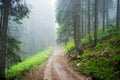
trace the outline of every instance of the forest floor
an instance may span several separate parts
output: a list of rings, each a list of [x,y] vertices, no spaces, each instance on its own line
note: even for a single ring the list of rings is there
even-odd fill
[[[89,77],[86,76],[80,73],[78,73],[75,71],[73,69],[67,58],[64,56],[63,51],[61,47],[55,47],[53,53],[49,59],[46,63],[41,65],[35,69],[31,70],[28,74],[27,72],[26,79],[27,80],[90,80]]]

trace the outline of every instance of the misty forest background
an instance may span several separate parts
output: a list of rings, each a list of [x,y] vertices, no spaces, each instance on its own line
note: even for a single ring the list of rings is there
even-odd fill
[[[118,54],[118,55],[117,59],[115,56],[116,61],[115,66],[119,64],[120,62],[119,52],[120,38],[119,32],[120,30],[120,0],[67,0],[57,0],[55,4],[51,1],[45,0],[36,1],[30,0],[0,0],[0,50],[1,54],[0,56],[2,65],[5,60],[5,70],[9,70],[12,66],[24,61],[29,58],[30,58],[35,55],[39,52],[41,52],[45,50],[49,47],[51,46],[55,46],[57,43],[65,47],[63,47],[63,48],[66,53],[68,52],[75,53],[77,56],[88,52],[89,53],[90,53],[88,48],[89,48],[96,47],[97,45],[97,49],[95,48],[95,52],[99,51],[103,51],[103,53],[101,52],[103,55],[105,50],[111,49],[111,53],[115,51],[112,51],[112,43],[111,41],[115,42],[116,48],[115,48],[117,52],[114,53]],[[101,79],[107,80],[108,79],[109,80],[108,76],[112,76],[110,78],[116,79],[115,76],[108,75],[104,75]],[[83,68],[83,73],[87,74],[87,73],[93,76],[96,75],[91,72],[91,71],[95,71],[93,70],[84,71],[85,69]],[[101,41],[106,40],[106,42],[108,38],[108,43],[107,42],[99,43]],[[76,58],[75,56],[71,55],[68,56],[72,58]],[[99,78],[101,73],[100,73],[95,77]],[[119,71],[119,67],[113,71]],[[116,38],[110,40],[111,36]],[[109,71],[107,72],[107,70],[105,74],[111,73]],[[111,46],[106,46],[107,45],[105,44],[110,44]],[[90,50],[92,54],[92,52],[94,48]],[[77,63],[78,62],[74,61],[73,62],[77,64]],[[108,56],[104,58],[106,58],[110,55],[108,54],[107,53]],[[91,64],[93,65],[92,68],[95,64]],[[86,49],[88,49],[87,52],[86,51]],[[50,52],[49,49],[48,52]],[[3,71],[4,72],[2,69],[1,72]],[[11,77],[10,74],[9,77]],[[103,47],[100,46],[105,46]]]
[[[29,57],[32,56],[38,52],[42,51],[48,47],[54,45],[55,41],[55,22],[54,13],[51,12],[54,12],[50,2],[45,1],[41,1],[40,3],[35,2],[32,0],[30,0],[27,2],[23,0],[7,0],[10,1],[10,6],[8,5],[8,1],[6,4],[10,7],[10,13],[8,17],[9,21],[8,19],[7,38],[8,36],[7,45],[7,52],[6,59],[8,59],[4,61],[6,61],[6,68],[8,68],[13,65],[20,61],[24,60]],[[2,0],[1,2],[1,13],[2,13],[3,8],[2,7]],[[1,14],[1,18],[2,18],[2,15],[4,14]],[[48,5],[49,6],[44,6],[44,5]],[[44,15],[45,16],[40,16],[40,15]],[[1,22],[1,26],[3,25]],[[31,4],[32,2],[34,4]],[[51,7],[51,8],[49,7],[50,5]],[[28,4],[29,2],[30,4]]]

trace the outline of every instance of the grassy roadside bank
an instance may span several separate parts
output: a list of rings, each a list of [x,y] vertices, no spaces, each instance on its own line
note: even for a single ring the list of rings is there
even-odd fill
[[[46,50],[36,54],[36,55],[33,56],[29,58],[24,61],[17,64],[11,67],[10,69],[6,70],[5,75],[6,75],[6,79],[10,80],[8,79],[13,78],[20,77],[21,73],[25,71],[27,71],[39,65],[44,63],[49,57],[52,53],[52,49],[53,50],[51,47],[47,49]]]
[[[78,58],[77,57],[76,51],[74,49],[74,44],[73,42],[69,42],[64,48],[65,49],[63,50],[69,54],[69,52],[72,57],[76,57],[75,59],[70,60],[70,61],[76,71],[81,72],[92,77],[93,79],[98,80],[119,80],[120,78],[120,65],[119,67],[120,63],[120,31],[115,30],[114,32],[114,30],[110,32],[110,35],[112,35],[108,37],[109,36],[104,36],[104,38],[106,37],[108,38],[106,39],[100,39],[100,40],[96,46],[84,49],[84,53],[79,56],[80,60],[74,60]]]

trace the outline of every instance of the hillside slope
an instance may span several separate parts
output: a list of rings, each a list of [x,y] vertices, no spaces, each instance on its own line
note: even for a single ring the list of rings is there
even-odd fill
[[[77,54],[76,56],[76,52],[73,47],[71,48],[70,49],[68,53],[69,54],[69,58],[71,59],[70,61],[72,64],[75,70],[78,70],[76,71],[81,72],[92,77],[93,79],[94,80],[120,80],[120,31],[114,30],[109,30],[110,34],[101,38],[96,46],[87,47],[87,49],[85,46],[84,51],[84,53],[78,56]],[[85,44],[88,45],[90,44]]]

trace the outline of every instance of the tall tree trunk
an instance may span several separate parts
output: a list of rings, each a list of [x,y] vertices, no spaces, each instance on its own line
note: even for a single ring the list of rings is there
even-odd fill
[[[81,18],[82,22],[81,20],[82,24],[81,22],[82,26],[82,39],[84,36],[84,22],[83,13],[81,14]]]
[[[86,15],[87,11],[87,8],[85,8],[84,17],[84,24],[85,30],[84,28],[85,33],[84,33],[86,37],[87,31],[87,19]]]
[[[2,50],[2,44],[1,46],[2,42],[2,30],[3,18],[3,3],[1,7],[1,8],[0,21],[0,53]]]
[[[1,11],[0,16],[0,29],[1,29],[3,21],[3,12],[4,8],[3,10],[3,5],[2,3],[1,9],[0,13]]]
[[[74,3],[75,3],[74,7],[75,5],[74,10],[75,8],[74,15],[74,40],[76,49],[80,55],[81,52],[82,53],[81,39],[81,33],[80,20],[80,10],[81,4],[81,0],[75,0]]]
[[[84,19],[83,12],[82,1],[81,2],[81,20],[82,32],[82,39],[84,36]]]
[[[109,26],[109,2],[108,4],[109,0],[105,0],[106,4],[106,26]]]
[[[98,30],[98,0],[95,0],[95,16],[94,29],[94,42],[95,46],[97,44],[98,34],[97,36]]]
[[[119,9],[118,7],[119,11],[119,15],[118,13],[119,19],[118,18],[119,23],[119,29],[120,27],[120,0],[119,1]]]
[[[92,10],[91,13],[92,11],[91,16],[91,29],[93,32],[94,28],[94,6],[92,6]]]
[[[116,21],[116,28],[118,29],[120,25],[120,0],[117,0],[117,8]]]
[[[76,12],[75,8],[76,8],[74,5],[76,5],[76,2],[74,0],[73,4],[73,11],[74,9],[73,14],[73,23],[74,35],[74,41],[76,49],[77,47],[76,44],[77,46],[76,34],[77,31],[76,26],[76,18],[75,14]]]
[[[91,41],[91,28],[90,25],[91,27],[90,18],[90,0],[88,0],[88,38],[90,43]]]
[[[103,0],[103,26],[102,30],[104,33],[105,29],[105,16],[106,18],[105,14],[105,10],[106,12],[105,8],[106,2],[107,1]]]
[[[7,42],[7,34],[8,22],[9,10],[10,4],[10,0],[3,0],[2,4],[3,2],[3,15],[4,13],[3,18],[3,25],[1,27],[2,33],[1,31],[1,36],[2,40],[0,41],[2,41],[1,45],[2,51],[1,49],[0,61],[0,65],[1,63],[0,68],[0,72],[3,72],[1,73],[0,74],[0,76],[4,76],[2,77],[6,76],[4,74],[5,68],[4,70],[5,66],[5,56],[7,52],[6,50],[7,50],[6,46]]]

